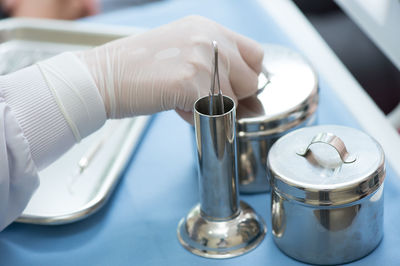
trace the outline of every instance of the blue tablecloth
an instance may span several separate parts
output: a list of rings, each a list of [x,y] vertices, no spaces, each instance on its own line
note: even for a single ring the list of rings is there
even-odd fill
[[[21,224],[13,224],[0,234],[0,265],[7,265],[296,265],[300,263],[284,255],[273,243],[270,231],[259,247],[246,255],[231,259],[223,260],[205,259],[191,254],[181,247],[176,236],[176,229],[178,222],[198,201],[196,164],[190,127],[172,111],[156,115],[137,151],[133,156],[115,192],[105,207],[91,217],[73,224],[60,226],[40,226]],[[189,0],[183,1],[172,0],[157,2],[91,18],[90,21],[110,24],[154,27],[190,14],[199,14],[210,18],[260,42],[278,43],[296,49],[296,44],[289,41],[284,34],[258,5],[255,1],[205,0],[201,1]],[[357,265],[400,265],[400,232],[398,219],[400,218],[400,179],[388,165],[385,187],[384,239],[380,245],[371,255],[353,263]],[[319,112],[319,120],[321,124],[336,124],[359,127],[327,83],[320,76],[321,102]],[[266,220],[270,230],[269,204],[269,193],[242,197],[246,201]]]

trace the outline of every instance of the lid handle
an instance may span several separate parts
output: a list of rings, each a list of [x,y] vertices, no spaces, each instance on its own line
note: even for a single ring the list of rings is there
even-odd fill
[[[299,155],[305,157],[310,150],[310,146],[316,143],[322,143],[327,144],[333,147],[338,153],[343,163],[347,164],[355,162],[356,160],[355,156],[351,156],[348,152],[344,143],[340,138],[333,134],[328,132],[322,132],[314,136],[310,143],[304,151],[298,152],[296,153]]]
[[[258,91],[256,93],[257,95],[260,94],[271,81],[270,82],[270,78],[269,74],[264,65],[262,65],[262,69],[258,77]]]

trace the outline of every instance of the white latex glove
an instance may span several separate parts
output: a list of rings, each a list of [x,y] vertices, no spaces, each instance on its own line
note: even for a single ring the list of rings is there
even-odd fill
[[[108,118],[120,118],[145,114],[150,114],[165,110],[176,109],[185,120],[192,122],[191,114],[194,102],[200,97],[208,94],[211,82],[211,74],[213,53],[211,44],[214,39],[218,42],[219,54],[219,72],[221,88],[224,94],[231,97],[236,101],[256,93],[258,79],[263,57],[263,48],[254,41],[231,31],[212,21],[198,16],[190,16],[139,35],[121,39],[81,53],[79,57],[85,63],[93,77],[104,102]]]

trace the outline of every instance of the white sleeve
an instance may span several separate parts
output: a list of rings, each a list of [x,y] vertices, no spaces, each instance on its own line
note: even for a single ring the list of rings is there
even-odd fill
[[[5,76],[0,76],[0,231],[18,217],[23,211],[39,184],[37,171],[55,160],[81,139],[93,132],[103,125],[106,119],[106,115],[103,102],[94,82],[87,69],[73,53],[65,53],[38,64]]]

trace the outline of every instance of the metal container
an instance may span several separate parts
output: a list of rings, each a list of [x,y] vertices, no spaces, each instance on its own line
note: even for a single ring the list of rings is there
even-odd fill
[[[239,194],[237,184],[237,164],[235,155],[236,147],[235,114],[235,103],[231,98],[223,96],[224,113],[217,115],[210,115],[209,95],[197,100],[194,106],[194,116],[198,161],[200,203],[193,208],[179,223],[177,233],[180,243],[188,250],[197,255],[210,258],[226,258],[238,256],[254,249],[264,238],[266,231],[265,223],[248,204],[239,200]],[[218,100],[217,96],[213,96],[215,102]]]
[[[385,176],[384,154],[382,148],[374,139],[359,131],[351,128],[339,126],[316,126],[297,130],[282,137],[271,148],[268,159],[268,164],[271,174],[271,213],[273,233],[273,237],[276,244],[284,253],[298,260],[315,264],[339,264],[349,262],[360,258],[368,254],[376,248],[383,236],[383,184]]]
[[[315,124],[316,120],[316,112],[318,104],[318,87],[317,76],[305,59],[295,52],[287,48],[275,45],[265,45],[264,60],[263,64],[265,69],[259,78],[259,94],[239,102],[237,113],[237,149],[240,192],[251,193],[268,192],[270,188],[266,169],[267,155],[270,148],[277,139],[288,132],[298,128]]]

